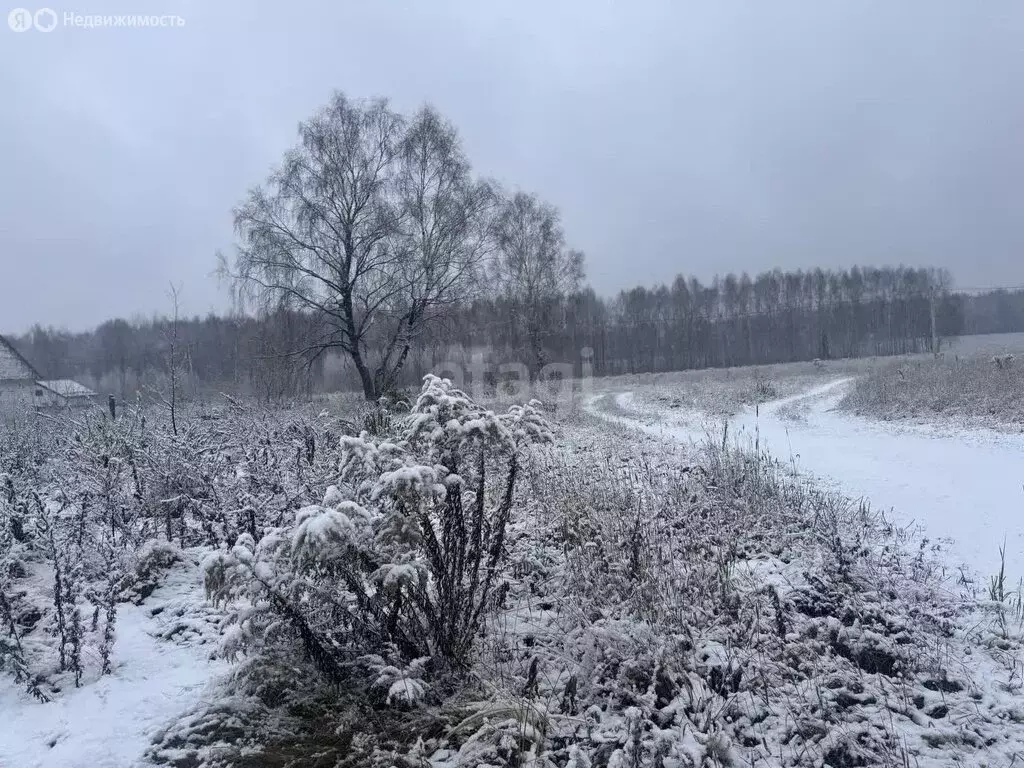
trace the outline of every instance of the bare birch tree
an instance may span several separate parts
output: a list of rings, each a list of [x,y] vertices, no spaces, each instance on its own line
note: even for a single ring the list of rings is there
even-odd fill
[[[169,391],[165,402],[169,412],[173,434],[178,436],[178,409],[179,389],[180,385],[178,371],[180,352],[178,341],[179,337],[179,309],[181,288],[171,283],[168,295],[172,303],[173,313],[168,327],[165,333],[165,339],[167,346],[167,364],[169,380]]]
[[[493,276],[498,287],[512,302],[524,328],[531,358],[529,367],[531,378],[535,377],[546,363],[545,332],[551,325],[549,313],[559,298],[579,287],[584,275],[584,255],[581,251],[567,249],[558,209],[531,195],[520,192],[503,202],[495,223],[494,232],[497,249]]]
[[[286,155],[280,168],[235,211],[235,224],[240,240],[233,271],[222,265],[244,297],[255,298],[265,310],[288,308],[314,313],[323,330],[295,353],[314,359],[332,348],[347,354],[358,373],[367,399],[373,400],[394,386],[416,334],[468,286],[483,256],[482,232],[490,194],[487,186],[474,184],[456,132],[431,109],[423,109],[411,122],[391,110],[386,101],[354,102],[337,93],[326,107],[299,128],[300,144]]]
[[[409,254],[401,263],[401,269],[391,276],[396,292],[389,335],[382,347],[382,370],[392,378],[401,370],[420,330],[443,316],[452,305],[471,298],[480,289],[480,270],[493,242],[490,236],[497,197],[491,184],[473,179],[456,130],[431,107],[425,107],[415,115],[399,147],[399,160],[394,189],[400,216],[399,249]]]

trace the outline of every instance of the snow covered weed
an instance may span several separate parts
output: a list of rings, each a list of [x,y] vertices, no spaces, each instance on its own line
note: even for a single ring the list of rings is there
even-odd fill
[[[299,412],[286,419],[272,412],[245,409],[237,404],[184,425],[176,436],[158,414],[142,408],[126,408],[115,422],[95,410],[57,421],[39,417],[33,422],[0,430],[0,590],[5,639],[0,650],[0,668],[9,669],[35,698],[54,698],[67,688],[87,685],[116,667],[117,616],[122,602],[143,603],[181,559],[182,548],[233,541],[239,532],[261,529],[300,502],[323,493],[316,444],[331,434],[331,426]]]
[[[1024,365],[1004,364],[1005,356],[964,358],[943,356],[939,358],[916,359],[877,367],[858,379],[840,407],[857,413],[885,419],[951,419],[977,426],[1024,429]]]
[[[387,406],[356,436],[349,421],[314,412],[261,410],[235,403],[187,424],[176,437],[154,416],[129,411],[120,421],[64,424],[40,434],[0,434],[0,658],[20,689],[50,697],[118,671],[116,628],[126,600],[149,607],[162,583],[202,555],[209,605],[155,604],[167,623],[160,642],[207,642],[214,620],[223,630],[222,651],[238,662],[219,694],[165,726],[147,755],[151,761],[174,766],[659,766],[1007,766],[1024,759],[1024,713],[1018,632],[1003,632],[976,603],[953,594],[934,547],[860,503],[820,491],[768,456],[730,448],[726,439],[695,453],[576,411],[552,426],[536,403],[497,414],[441,380],[430,378],[409,412]],[[1011,618],[1013,594],[1004,581],[997,593]]]
[[[504,554],[504,537],[512,512],[521,451],[533,443],[550,440],[547,424],[533,405],[515,407],[502,417],[483,409],[445,380],[429,377],[409,416],[398,421],[399,435],[374,438],[367,433],[342,439],[338,484],[329,487],[321,504],[299,508],[292,523],[268,530],[258,542],[244,534],[230,551],[213,553],[207,560],[207,591],[212,599],[241,606],[232,616],[231,652],[286,640],[293,633],[320,672],[337,684],[352,679],[348,669],[372,649],[395,658],[398,668],[426,657],[436,667],[464,667]],[[387,696],[407,700],[421,699],[422,683],[403,692],[392,689]]]
[[[346,701],[361,697],[391,707],[414,708],[426,700],[435,682],[467,670],[481,621],[491,611],[491,592],[503,570],[506,531],[513,514],[521,459],[530,445],[551,440],[548,426],[534,404],[517,406],[500,416],[482,408],[445,380],[429,376],[409,415],[394,417],[395,435],[341,437],[337,484],[329,486],[321,503],[299,508],[292,522],[267,529],[259,542],[244,533],[230,550],[211,553],[205,564],[207,595],[228,607],[226,652],[251,656],[297,646],[323,681],[346,689]]]
[[[546,712],[545,748],[527,747],[537,764],[650,765],[801,765],[1010,764],[1021,748],[1021,729],[1006,734],[1000,718],[977,707],[987,696],[962,664],[966,641],[959,624],[966,608],[949,596],[934,549],[861,504],[818,491],[766,457],[710,445],[698,456],[675,455],[637,436],[635,447],[591,436],[532,465],[528,481],[537,509],[526,520],[543,537],[514,536],[521,553],[505,598],[507,610],[496,618],[484,661],[490,679]],[[464,751],[455,764],[472,764]],[[936,740],[933,727],[947,735]]]

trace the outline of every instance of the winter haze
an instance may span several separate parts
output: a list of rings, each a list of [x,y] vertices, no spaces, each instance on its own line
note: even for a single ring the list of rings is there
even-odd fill
[[[226,292],[211,275],[216,251],[232,245],[231,209],[295,140],[295,128],[338,88],[355,97],[387,96],[403,111],[431,101],[458,126],[477,171],[536,193],[560,206],[569,240],[588,254],[588,280],[600,294],[671,279],[680,271],[708,279],[716,272],[862,264],[926,264],[949,268],[963,287],[1024,284],[1024,154],[1019,141],[1024,133],[1024,6],[1016,2],[679,3],[675,2],[393,2],[293,3],[152,1],[144,6],[92,0],[56,12],[178,14],[187,22],[182,29],[57,29],[48,34],[0,32],[0,141],[5,149],[0,182],[0,331],[21,332],[34,322],[84,329],[110,317],[168,311],[167,285],[180,284],[186,313],[227,308]]]
[[[0,766],[16,768],[822,768],[1024,766],[1024,153],[1024,7],[1019,0],[747,0],[243,2],[239,0],[83,0],[83,6],[0,11],[0,298]]]

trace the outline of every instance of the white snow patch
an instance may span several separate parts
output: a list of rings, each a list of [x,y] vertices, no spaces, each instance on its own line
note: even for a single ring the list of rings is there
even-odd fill
[[[39,704],[4,680],[0,692],[0,766],[7,768],[122,768],[139,765],[153,735],[177,715],[203,701],[210,681],[228,668],[226,662],[208,660],[209,647],[198,644],[184,645],[155,638],[172,618],[163,618],[166,612],[151,616],[153,608],[168,601],[202,602],[202,589],[194,563],[170,571],[167,581],[139,607],[125,602],[118,609],[113,673],[76,689],[66,690],[49,703]]]

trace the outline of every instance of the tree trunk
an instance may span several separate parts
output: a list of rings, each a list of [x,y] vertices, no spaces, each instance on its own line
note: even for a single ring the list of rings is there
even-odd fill
[[[540,328],[536,324],[531,322],[528,335],[531,357],[531,365],[528,371],[529,379],[532,382],[537,381],[545,364],[545,355],[542,341]]]
[[[362,383],[365,399],[370,402],[374,402],[378,399],[379,395],[374,377],[367,367],[358,348],[353,348],[350,355]]]
[[[397,387],[399,376],[404,367],[410,351],[411,345],[405,344],[398,358],[393,366],[388,370],[381,369],[377,372],[380,383],[379,395],[390,394]]]

